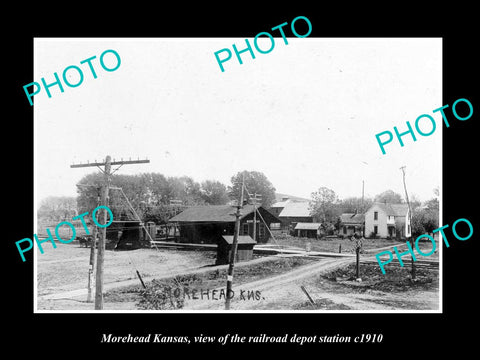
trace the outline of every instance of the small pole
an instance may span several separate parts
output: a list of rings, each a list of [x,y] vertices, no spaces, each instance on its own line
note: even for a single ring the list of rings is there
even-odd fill
[[[144,289],[146,289],[146,285],[145,285],[143,280],[138,270],[136,270],[136,273]]]
[[[303,285],[301,286],[300,287],[307,297],[312,305],[315,306],[316,304],[315,302],[307,291]]]
[[[92,296],[92,289],[94,280],[93,275],[95,272],[96,250],[97,226],[93,226],[93,240],[91,244],[90,255],[89,267],[88,276],[88,289],[87,302],[91,302],[93,301]]]
[[[91,244],[90,255],[89,265],[88,278],[88,287],[87,302],[91,302],[93,301],[92,296],[92,290],[94,279],[93,274],[94,276],[95,271],[96,251],[96,241],[98,229],[93,223],[93,240]],[[98,192],[97,199],[97,207],[100,200],[100,190],[101,189],[97,188]]]
[[[410,230],[410,238],[409,240],[413,250],[414,246],[414,240],[412,234],[412,212],[407,191],[405,179],[405,167],[407,166],[403,166],[400,168],[402,171],[403,177],[403,181],[405,193],[408,209],[408,215]],[[416,270],[413,255],[411,258],[411,272],[412,280],[416,280]]]
[[[255,192],[253,201],[254,211],[253,228],[253,238],[256,242],[256,198],[257,194]]]
[[[359,263],[360,253],[360,249],[357,245],[356,250],[356,279],[360,278],[359,277]]]
[[[341,244],[339,244],[339,253],[341,253],[341,248],[342,248]]]

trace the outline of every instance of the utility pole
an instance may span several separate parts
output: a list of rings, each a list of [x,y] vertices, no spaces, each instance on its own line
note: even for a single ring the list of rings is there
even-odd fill
[[[364,202],[364,180],[362,180],[362,197],[361,210],[361,214],[363,214],[365,213]],[[365,236],[365,225],[362,225],[362,236]]]
[[[95,271],[96,251],[97,243],[96,245],[97,234],[98,230],[96,225],[92,224],[93,240],[90,245],[90,256],[89,263],[88,278],[87,291],[88,289],[87,298],[87,302],[92,302],[92,285],[94,281],[93,275]],[[97,190],[97,196],[96,207],[100,205],[100,194],[101,188],[94,185],[77,184],[77,187],[94,188]]]
[[[88,282],[88,287],[87,302],[92,302],[92,293],[93,275],[95,271],[96,251],[97,243],[96,245],[97,233],[98,231],[96,226],[94,224],[93,227],[93,239],[91,244],[90,259],[89,263]]]
[[[232,290],[233,275],[235,258],[236,258],[237,249],[239,232],[240,225],[241,209],[243,206],[245,175],[244,173],[242,179],[242,184],[240,198],[237,206],[237,210],[235,215],[236,217],[234,232],[234,237],[232,242],[232,246],[230,256],[229,266],[227,276],[226,298],[225,303],[225,310],[230,310],[230,294]]]
[[[122,165],[130,164],[149,163],[149,160],[132,160],[124,161],[123,159],[120,161],[112,161],[110,156],[107,155],[104,162],[98,162],[82,164],[72,164],[70,168],[93,167],[97,167],[104,173],[104,183],[102,184],[101,191],[100,205],[108,207],[108,199],[110,182],[112,173],[111,168],[112,165],[120,165],[114,172],[118,170]],[[104,259],[106,236],[106,227],[103,226],[99,240],[97,252],[96,277],[95,304],[95,310],[103,310],[103,289]],[[107,210],[103,208],[103,221],[99,221],[104,226],[107,222]],[[101,168],[102,165],[104,169]]]
[[[257,201],[261,200],[261,195],[256,193],[254,193],[253,197],[251,197],[254,208],[254,212],[253,227],[253,238],[256,242],[256,227],[257,219],[256,215],[257,213],[257,209],[256,204],[257,206]],[[250,197],[250,194],[249,195]]]
[[[410,229],[410,239],[411,247],[413,250],[414,246],[414,242],[412,234],[412,213],[411,209],[405,181],[405,170],[406,166],[402,166],[400,169],[402,170],[403,178],[404,189],[408,208],[408,217]],[[412,268],[411,272],[412,280],[416,280],[416,271],[413,256],[412,257]]]
[[[362,201],[361,205],[362,207],[361,211],[363,214],[364,210],[364,180],[362,180]]]

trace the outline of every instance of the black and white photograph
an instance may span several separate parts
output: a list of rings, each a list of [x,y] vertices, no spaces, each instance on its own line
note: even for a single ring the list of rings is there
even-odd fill
[[[36,311],[219,311],[316,312],[441,311],[440,232],[434,232],[440,224],[442,160],[442,115],[432,111],[442,106],[442,43],[440,38],[289,38],[263,36],[253,41],[240,38],[35,39],[35,79],[42,79],[39,93],[34,95],[36,139],[36,230],[41,246],[35,246]],[[95,224],[108,211],[97,206],[107,206],[112,216],[106,229]],[[416,259],[408,252],[407,241],[423,234],[430,236],[411,243]],[[267,55],[257,51],[273,48]],[[231,52],[231,60],[220,62]],[[48,237],[49,228],[56,247]],[[54,84],[56,71],[60,80]]]
[[[139,356],[191,358],[218,356],[261,357],[390,356],[435,357],[450,348],[468,353],[476,343],[475,314],[478,239],[477,183],[476,164],[479,104],[474,7],[460,3],[424,7],[419,4],[329,3],[263,4],[225,3],[219,5],[182,3],[178,10],[171,3],[136,3],[75,4],[29,4],[18,11],[6,10],[4,58],[4,157],[4,253],[3,289],[6,349],[17,356],[102,358]]]

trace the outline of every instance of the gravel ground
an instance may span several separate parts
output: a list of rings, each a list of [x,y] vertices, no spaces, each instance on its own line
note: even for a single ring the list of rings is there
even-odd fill
[[[185,251],[171,250],[140,249],[129,251],[105,251],[104,274],[104,284],[137,278],[136,270],[140,271],[141,277],[153,277],[163,275],[172,271],[184,270],[211,265],[215,263],[215,252],[207,251]],[[88,276],[90,249],[81,247],[77,244],[59,244],[55,250],[50,244],[45,243],[43,255],[37,249],[37,295],[42,295],[78,289],[86,288],[88,284]]]

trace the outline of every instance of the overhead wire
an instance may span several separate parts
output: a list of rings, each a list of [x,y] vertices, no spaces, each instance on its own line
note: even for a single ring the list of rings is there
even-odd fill
[[[139,216],[131,204],[127,197],[122,188],[119,188],[126,201],[126,202],[130,208],[130,209],[137,218],[138,221],[142,222]],[[150,243],[154,246],[157,251],[160,251],[157,246],[154,239],[153,240],[149,232],[145,227],[146,226],[142,225],[141,224],[139,228],[143,228],[150,239]],[[177,277],[178,275],[174,274],[173,276],[173,280],[176,285],[180,287],[180,283]],[[173,269],[168,265],[167,261],[165,264],[170,271]]]

